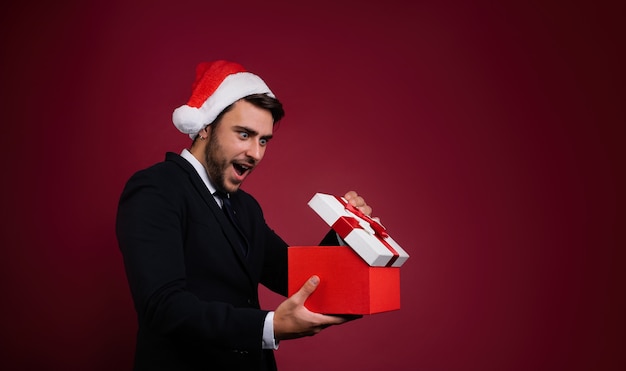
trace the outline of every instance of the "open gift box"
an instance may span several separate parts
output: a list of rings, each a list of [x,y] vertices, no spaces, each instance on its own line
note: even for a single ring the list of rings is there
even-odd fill
[[[315,292],[310,295],[305,304],[308,309],[315,312],[330,314],[370,314],[400,309],[400,266],[407,260],[408,255],[388,234],[380,224],[351,207],[344,199],[329,195],[317,193],[309,204],[337,233],[348,246],[293,246],[289,248],[289,278],[288,291],[290,296],[299,290],[302,285],[313,275],[320,276],[320,283]]]
[[[400,269],[389,267],[371,267],[365,262],[347,246],[291,246],[289,250],[289,296],[297,292],[312,275],[320,276],[320,282],[317,288],[308,298],[304,305],[313,312],[329,314],[370,314],[387,311],[395,310],[400,308]]]

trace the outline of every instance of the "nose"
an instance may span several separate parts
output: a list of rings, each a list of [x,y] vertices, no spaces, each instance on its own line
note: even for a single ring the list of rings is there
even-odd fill
[[[263,146],[258,142],[260,141],[251,141],[251,143],[246,152],[246,155],[257,163],[263,158],[265,150],[265,146]]]

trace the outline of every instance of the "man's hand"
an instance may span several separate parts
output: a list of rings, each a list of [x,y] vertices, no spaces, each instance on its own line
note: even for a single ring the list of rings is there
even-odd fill
[[[298,338],[308,336],[313,336],[329,326],[341,324],[348,321],[350,319],[336,316],[326,315],[312,312],[304,307],[304,303],[309,296],[314,292],[319,282],[319,277],[313,275],[301,288],[300,290],[281,303],[275,311],[273,320],[274,328],[274,336],[277,341]]]
[[[308,336],[313,336],[329,326],[341,324],[361,317],[363,316],[348,316],[344,315],[340,316],[325,315],[312,312],[304,307],[304,303],[309,296],[314,292],[319,282],[319,277],[313,275],[301,288],[301,289],[289,298],[280,304],[274,313],[274,333],[276,341],[298,338]],[[344,198],[352,205],[357,208],[366,215],[370,216],[372,212],[372,208],[366,204],[365,200],[354,191],[350,191],[345,194]]]
[[[372,208],[366,204],[365,200],[354,191],[350,191],[345,194],[344,198],[352,205],[368,216],[371,216],[372,210]]]

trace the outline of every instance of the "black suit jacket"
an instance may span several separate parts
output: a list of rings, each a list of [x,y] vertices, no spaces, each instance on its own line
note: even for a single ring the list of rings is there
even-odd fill
[[[287,244],[266,225],[259,205],[253,197],[241,190],[231,195],[231,201],[249,243],[249,251],[246,257],[237,244],[236,232],[192,166],[178,154],[168,153],[164,161],[133,175],[127,183],[120,198],[116,224],[116,231],[138,319],[138,330],[135,359],[135,370],[272,370],[276,368],[272,350],[261,350],[263,322],[267,312],[259,309],[258,290],[259,282],[281,295],[287,294]]]

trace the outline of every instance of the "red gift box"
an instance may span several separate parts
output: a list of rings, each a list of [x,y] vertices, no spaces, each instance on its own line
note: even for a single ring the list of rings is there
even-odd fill
[[[288,291],[290,296],[297,292],[312,275],[320,276],[320,282],[317,288],[308,298],[305,303],[305,307],[314,312],[329,314],[351,314],[364,315],[400,309],[400,268],[392,267],[378,267],[370,266],[349,247],[345,246],[294,246],[288,248],[288,258],[289,276]]]

